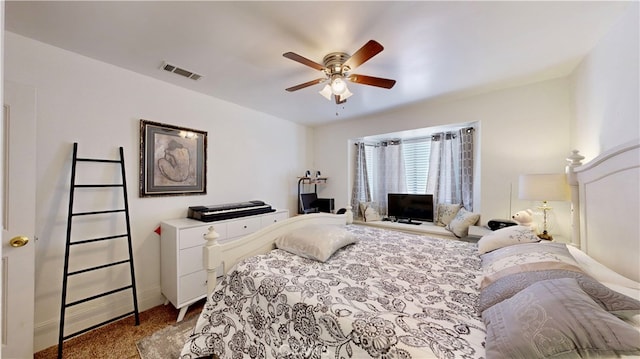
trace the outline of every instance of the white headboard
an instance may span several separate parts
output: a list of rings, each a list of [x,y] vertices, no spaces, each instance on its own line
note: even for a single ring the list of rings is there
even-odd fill
[[[567,167],[568,181],[572,186],[573,234],[572,243],[592,257],[608,267],[625,276],[636,281],[640,281],[640,140],[635,140],[605,152],[584,165],[576,167],[580,159],[576,151],[568,160],[573,162]]]

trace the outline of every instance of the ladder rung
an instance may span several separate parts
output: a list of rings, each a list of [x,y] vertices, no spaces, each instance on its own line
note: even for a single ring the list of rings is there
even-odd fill
[[[85,329],[79,331],[68,335],[63,337],[63,340],[66,340],[87,332],[97,328],[116,321],[124,318],[129,316],[136,313],[134,312],[136,311],[132,311],[121,315],[105,321],[101,323],[97,324]]]
[[[72,272],[70,272],[66,275],[70,276],[80,274],[87,272],[101,269],[109,267],[126,263],[127,263],[131,260],[121,260],[123,261],[114,262],[98,266],[87,268],[80,270]]]
[[[76,161],[86,162],[90,162],[117,163],[121,163],[121,161],[119,160],[100,159],[81,158],[76,158]]]
[[[65,308],[66,307],[70,307],[73,306],[93,300],[109,295],[122,291],[129,289],[132,289],[132,285],[128,285],[128,286],[123,287],[106,292],[96,295],[89,297],[70,303],[66,304]]]
[[[82,184],[80,185],[73,185],[77,188],[95,188],[114,187],[123,187],[123,184]]]
[[[70,215],[75,216],[92,215],[99,214],[103,214],[120,212],[124,212],[126,210],[124,209],[119,209],[115,210],[98,211],[90,212],[85,212],[73,213]]]
[[[81,240],[69,243],[69,245],[73,245],[90,243],[100,241],[114,239],[119,238],[126,237],[129,235],[127,234],[120,234],[122,235],[117,235],[105,237],[97,238],[93,239]]]

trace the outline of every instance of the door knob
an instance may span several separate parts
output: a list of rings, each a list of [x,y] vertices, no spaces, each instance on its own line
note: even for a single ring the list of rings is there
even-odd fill
[[[29,238],[25,236],[16,236],[9,241],[9,244],[13,247],[21,247],[27,244],[29,240]]]

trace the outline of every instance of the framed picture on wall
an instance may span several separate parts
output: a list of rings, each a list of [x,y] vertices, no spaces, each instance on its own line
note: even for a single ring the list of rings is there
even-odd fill
[[[206,194],[207,132],[149,121],[140,119],[140,178],[139,183],[140,197],[187,195],[201,195]]]

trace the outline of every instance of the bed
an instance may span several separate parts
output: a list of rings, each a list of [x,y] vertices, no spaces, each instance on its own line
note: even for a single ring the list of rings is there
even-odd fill
[[[517,226],[494,232],[475,244],[349,224],[352,215],[311,214],[293,217],[234,242],[221,244],[216,241],[215,225],[206,237],[204,260],[209,273],[209,297],[192,333],[182,349],[181,358],[217,357],[222,358],[421,358],[640,357],[640,272],[638,242],[638,201],[620,201],[620,192],[627,198],[638,198],[638,188],[640,148],[636,140],[607,152],[583,166],[575,155],[567,168],[568,180],[574,189],[572,245],[551,242],[543,243]],[[611,230],[611,224],[620,222],[620,218],[630,218],[636,225],[623,225]],[[216,272],[220,265],[226,275],[217,283]]]

